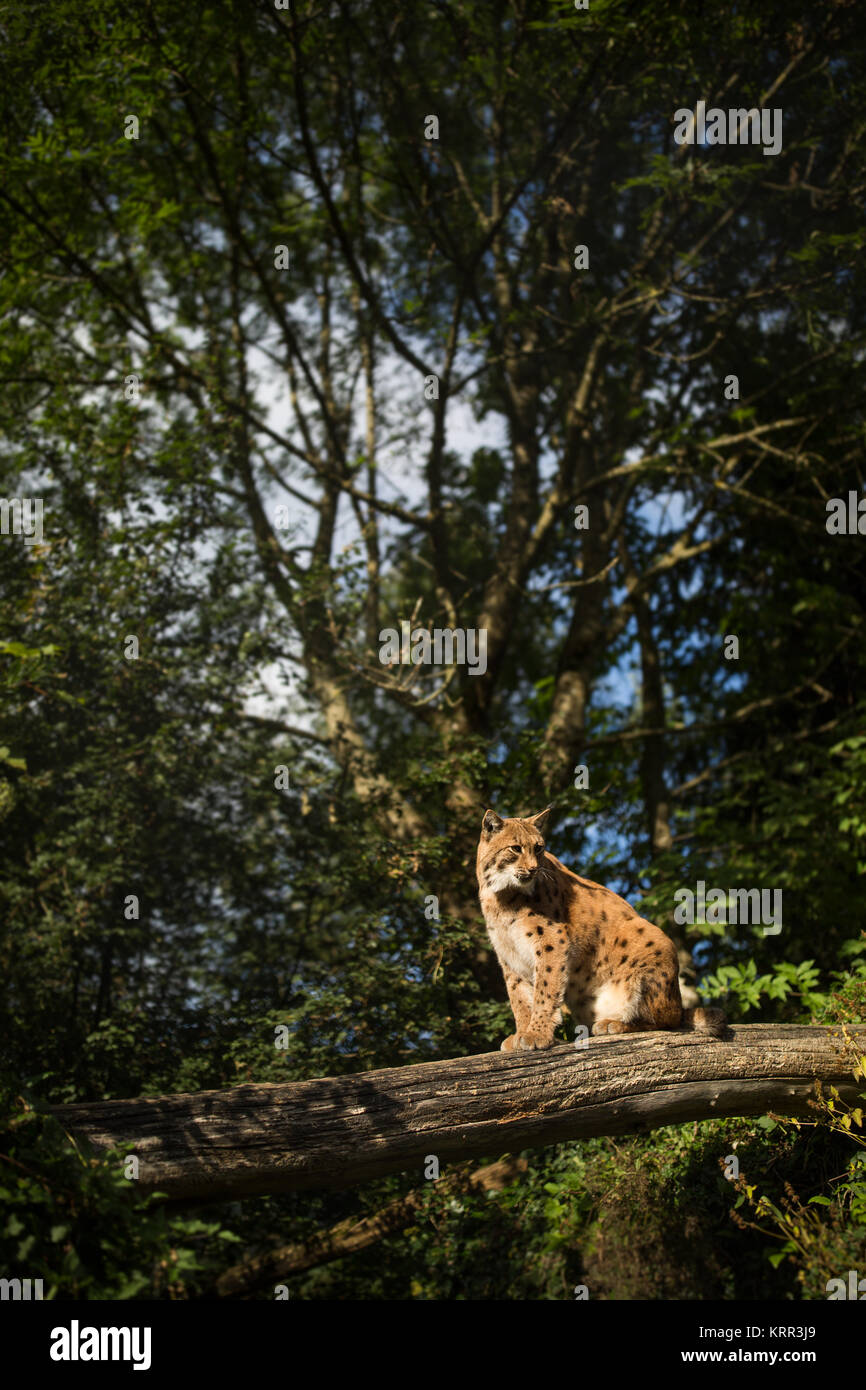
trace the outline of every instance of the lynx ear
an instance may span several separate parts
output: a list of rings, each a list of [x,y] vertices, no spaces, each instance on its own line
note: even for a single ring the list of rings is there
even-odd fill
[[[541,812],[529,818],[529,822],[541,830],[543,823],[553,808],[550,805]]]
[[[485,813],[482,823],[482,830],[486,835],[491,836],[501,830],[504,823],[502,819],[493,811],[489,809]]]

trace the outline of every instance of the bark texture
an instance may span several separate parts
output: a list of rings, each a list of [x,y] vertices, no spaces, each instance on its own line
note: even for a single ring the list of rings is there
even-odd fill
[[[215,1200],[300,1189],[348,1187],[395,1171],[423,1171],[426,1156],[435,1155],[443,1165],[584,1137],[644,1130],[668,1124],[724,1116],[761,1114],[771,1109],[790,1116],[807,1115],[816,1080],[836,1085],[847,1101],[857,1094],[841,1028],[791,1025],[740,1025],[721,1040],[686,1032],[594,1037],[584,1049],[562,1044],[544,1052],[486,1054],[352,1075],[284,1084],[251,1084],[207,1092],[52,1107],[63,1125],[98,1148],[116,1146],[140,1159],[139,1182],[175,1198]],[[866,1025],[849,1031],[866,1041]]]

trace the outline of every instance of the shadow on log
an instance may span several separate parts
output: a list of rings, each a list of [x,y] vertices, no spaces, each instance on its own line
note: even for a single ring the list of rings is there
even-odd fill
[[[721,1041],[692,1033],[659,1033],[594,1037],[584,1049],[562,1044],[542,1053],[486,1054],[346,1076],[283,1084],[250,1084],[199,1093],[51,1107],[61,1124],[97,1148],[116,1146],[138,1157],[140,1183],[178,1199],[216,1200],[301,1189],[345,1188],[399,1170],[422,1172],[426,1156],[435,1155],[440,1163],[501,1154],[583,1137],[641,1131],[669,1124],[717,1117],[759,1115],[771,1109],[792,1117],[808,1114],[815,1080],[834,1085],[851,1102],[859,1090],[851,1074],[851,1047],[839,1026],[746,1025],[732,1027]],[[866,1044],[866,1025],[855,1025],[848,1032]]]

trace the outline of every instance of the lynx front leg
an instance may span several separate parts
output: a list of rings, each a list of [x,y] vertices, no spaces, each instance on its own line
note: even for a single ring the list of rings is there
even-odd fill
[[[561,1007],[564,1001],[568,974],[568,945],[565,927],[557,924],[545,933],[536,951],[536,966],[531,1015],[525,1029],[519,1029],[517,1048],[529,1050],[543,1050],[553,1045],[555,1028],[562,1018]]]
[[[517,1049],[519,1039],[528,1026],[532,1007],[532,992],[530,986],[514,972],[504,968],[504,977],[515,1022],[516,1032],[503,1040],[500,1050],[508,1051]]]

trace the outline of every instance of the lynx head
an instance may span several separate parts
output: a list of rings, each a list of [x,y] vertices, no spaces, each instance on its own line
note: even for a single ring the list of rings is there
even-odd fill
[[[529,894],[534,892],[543,863],[545,844],[540,828],[551,810],[550,806],[530,818],[502,818],[491,810],[487,810],[483,818],[477,863],[479,886],[496,892],[517,891]]]

